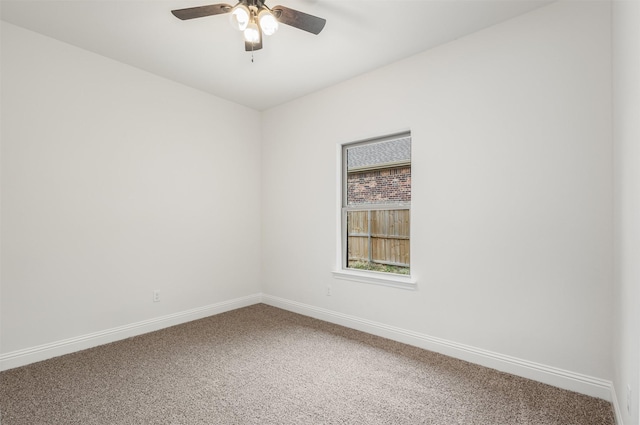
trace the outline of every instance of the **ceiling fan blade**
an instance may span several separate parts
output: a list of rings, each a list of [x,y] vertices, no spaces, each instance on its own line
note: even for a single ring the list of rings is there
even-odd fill
[[[182,20],[186,20],[214,15],[227,13],[231,11],[232,6],[225,4],[214,4],[210,5],[188,8],[175,10],[170,11],[173,15]]]
[[[277,20],[282,23],[318,35],[322,30],[326,23],[325,19],[308,14],[292,9],[279,5],[272,8],[272,11]]]

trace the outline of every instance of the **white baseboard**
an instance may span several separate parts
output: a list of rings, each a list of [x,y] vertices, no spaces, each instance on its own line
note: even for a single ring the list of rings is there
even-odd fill
[[[255,304],[261,303],[261,294],[254,294],[248,296],[221,302],[152,319],[113,328],[89,334],[6,353],[0,355],[0,371],[6,370],[55,357],[135,336],[225,312]]]
[[[616,391],[615,390],[615,386],[612,385],[611,390],[611,401],[613,408],[615,420],[616,425],[624,425],[624,423],[622,413],[620,409],[620,406]]]
[[[263,294],[262,303],[351,328],[436,352],[508,373],[590,396],[612,401],[612,382],[605,380],[541,364],[427,335],[380,323],[277,297]],[[619,417],[619,408],[615,415]]]

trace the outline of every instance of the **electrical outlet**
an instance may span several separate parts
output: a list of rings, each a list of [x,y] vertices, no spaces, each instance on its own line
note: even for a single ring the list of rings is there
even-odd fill
[[[632,391],[630,385],[627,385],[627,405],[626,405],[628,414],[629,413],[631,413],[631,401]]]
[[[160,300],[160,291],[158,290],[154,290],[153,293],[153,302],[159,302]]]
[[[332,289],[331,285],[327,285],[326,291],[326,295],[329,296],[333,295],[332,294]]]

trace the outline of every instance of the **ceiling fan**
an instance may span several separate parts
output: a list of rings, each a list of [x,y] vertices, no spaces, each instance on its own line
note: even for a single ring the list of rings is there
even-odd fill
[[[234,6],[222,3],[174,10],[171,11],[173,15],[182,20],[186,20],[214,15],[230,13],[232,27],[244,32],[245,51],[254,51],[262,48],[262,35],[271,35],[277,31],[279,22],[317,35],[321,32],[326,23],[325,19],[279,5],[272,8],[267,7],[264,0],[241,0]]]

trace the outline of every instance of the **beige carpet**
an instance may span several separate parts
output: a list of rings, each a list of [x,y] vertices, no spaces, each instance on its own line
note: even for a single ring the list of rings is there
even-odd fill
[[[171,328],[0,373],[1,425],[80,424],[165,424],[180,425],[203,424],[390,424],[421,424],[444,425],[460,424],[613,425],[614,421],[610,403],[499,372],[430,352],[263,305],[256,305]]]

